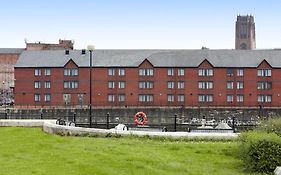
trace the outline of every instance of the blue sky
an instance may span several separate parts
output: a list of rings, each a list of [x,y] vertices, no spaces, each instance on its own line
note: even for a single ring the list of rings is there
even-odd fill
[[[250,14],[254,15],[256,24],[256,37],[258,49],[281,48],[281,1],[279,0],[207,0],[196,1],[180,0],[44,0],[10,0],[8,1],[0,1],[0,20],[1,24],[0,41],[0,47],[25,47],[24,39],[30,42],[35,42],[39,41],[49,43],[57,43],[59,39],[71,39],[75,41],[75,48],[79,49],[84,48],[89,44],[94,44],[97,49],[199,49],[203,46],[213,49],[234,49],[235,24],[236,16],[239,14],[243,15]]]

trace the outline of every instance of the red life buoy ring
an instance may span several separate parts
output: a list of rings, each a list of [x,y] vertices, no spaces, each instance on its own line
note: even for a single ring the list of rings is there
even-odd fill
[[[148,118],[146,114],[143,112],[137,112],[134,117],[134,120],[135,124],[139,125],[143,125],[147,123],[148,122]]]

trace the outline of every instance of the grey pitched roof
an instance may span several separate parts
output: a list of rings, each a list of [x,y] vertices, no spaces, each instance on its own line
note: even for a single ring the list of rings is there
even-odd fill
[[[21,48],[0,48],[0,54],[18,54],[22,53],[25,49]]]
[[[197,67],[206,59],[215,67],[257,67],[264,59],[273,67],[281,67],[281,50],[93,50],[93,67],[137,67],[146,59],[156,67]],[[23,51],[15,67],[62,67],[71,59],[80,67],[89,67],[89,52],[84,55],[81,54],[81,50],[70,50],[69,55],[65,55],[65,50],[48,50],[44,51]]]

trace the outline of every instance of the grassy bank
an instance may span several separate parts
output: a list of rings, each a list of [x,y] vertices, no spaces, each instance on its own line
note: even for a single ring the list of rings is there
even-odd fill
[[[103,175],[108,174],[128,175],[139,174],[163,175],[168,174],[208,175],[212,174],[221,175],[241,175],[248,174],[242,171],[242,162],[235,157],[233,150],[237,149],[238,144],[235,142],[195,142],[171,141],[143,138],[92,138],[70,137],[64,137],[43,133],[39,128],[0,128],[0,174],[11,175],[28,175],[32,174],[49,175],[90,175],[99,174]]]

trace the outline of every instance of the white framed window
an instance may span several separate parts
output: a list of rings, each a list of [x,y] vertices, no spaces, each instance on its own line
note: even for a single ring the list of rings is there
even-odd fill
[[[118,83],[118,88],[120,89],[124,89],[125,87],[125,81],[121,81],[119,82]]]
[[[115,100],[115,95],[113,94],[108,94],[108,102],[114,102]]]
[[[34,101],[36,102],[40,102],[41,99],[40,94],[34,94]]]
[[[244,82],[242,81],[238,81],[237,84],[237,89],[244,89]]]
[[[123,68],[119,68],[118,73],[119,76],[125,76],[125,69]]]
[[[244,100],[244,95],[240,94],[238,94],[237,97],[237,102],[243,102]]]
[[[177,88],[180,89],[184,89],[185,85],[184,87],[185,83],[184,81],[178,81],[177,84]]]
[[[213,76],[213,69],[204,69],[200,68],[199,70],[198,68],[198,75],[201,76]]]
[[[111,89],[115,88],[115,82],[113,81],[108,81],[108,88]]]
[[[124,102],[125,100],[125,94],[119,94],[118,97],[118,101],[120,102]]]
[[[45,81],[45,88],[47,89],[51,88],[51,82],[49,81]]]
[[[233,81],[228,81],[227,84],[227,89],[233,89]]]
[[[76,81],[64,81],[64,88],[67,89],[77,89],[78,87],[78,82]]]
[[[262,77],[271,77],[272,73],[271,74],[271,69],[258,69],[257,72],[257,76]]]
[[[50,76],[51,74],[51,69],[50,68],[46,68],[45,71],[45,76]]]
[[[114,76],[115,74],[115,69],[113,68],[108,68],[108,75],[110,76]]]
[[[63,98],[64,104],[69,104],[71,101],[71,94],[63,94]]]
[[[227,94],[227,102],[233,102],[233,95],[231,94]]]
[[[39,81],[35,81],[34,84],[34,88],[37,89],[41,88],[41,82]]]
[[[267,90],[272,89],[272,82],[268,81],[258,81],[257,84],[257,89],[262,90]]]
[[[261,94],[257,95],[257,102],[265,103],[269,103],[272,102],[272,95],[268,95]]]
[[[178,76],[184,76],[185,74],[184,68],[179,68],[178,71]]]
[[[184,94],[178,94],[177,98],[178,102],[184,102],[185,101],[185,97]]]
[[[37,76],[41,76],[41,69],[37,68],[34,70],[34,75]]]
[[[239,69],[241,68],[237,69],[237,76],[244,76],[244,69]]]
[[[174,102],[174,95],[172,94],[168,94],[167,97],[167,101],[170,102]]]
[[[169,89],[173,89],[174,87],[174,82],[170,81],[168,81],[167,84],[167,88]]]
[[[51,95],[49,94],[44,94],[44,101],[46,102],[50,102],[51,100]]]
[[[201,89],[213,89],[213,82],[211,81],[199,81],[198,84],[198,88]]]
[[[174,74],[174,69],[172,68],[168,68],[167,75],[169,76],[173,76]]]
[[[199,94],[198,97],[198,101],[201,102],[213,102],[213,95],[211,94]]]
[[[139,75],[142,76],[153,76],[153,69],[151,68],[140,68],[139,71]]]
[[[151,94],[140,94],[139,97],[139,102],[153,102],[153,95]]]
[[[231,68],[227,68],[227,76],[233,76],[233,69]]]
[[[78,68],[65,68],[64,71],[64,76],[77,76],[78,74]]]
[[[139,89],[152,89],[154,86],[154,82],[152,81],[140,81],[139,84]]]

